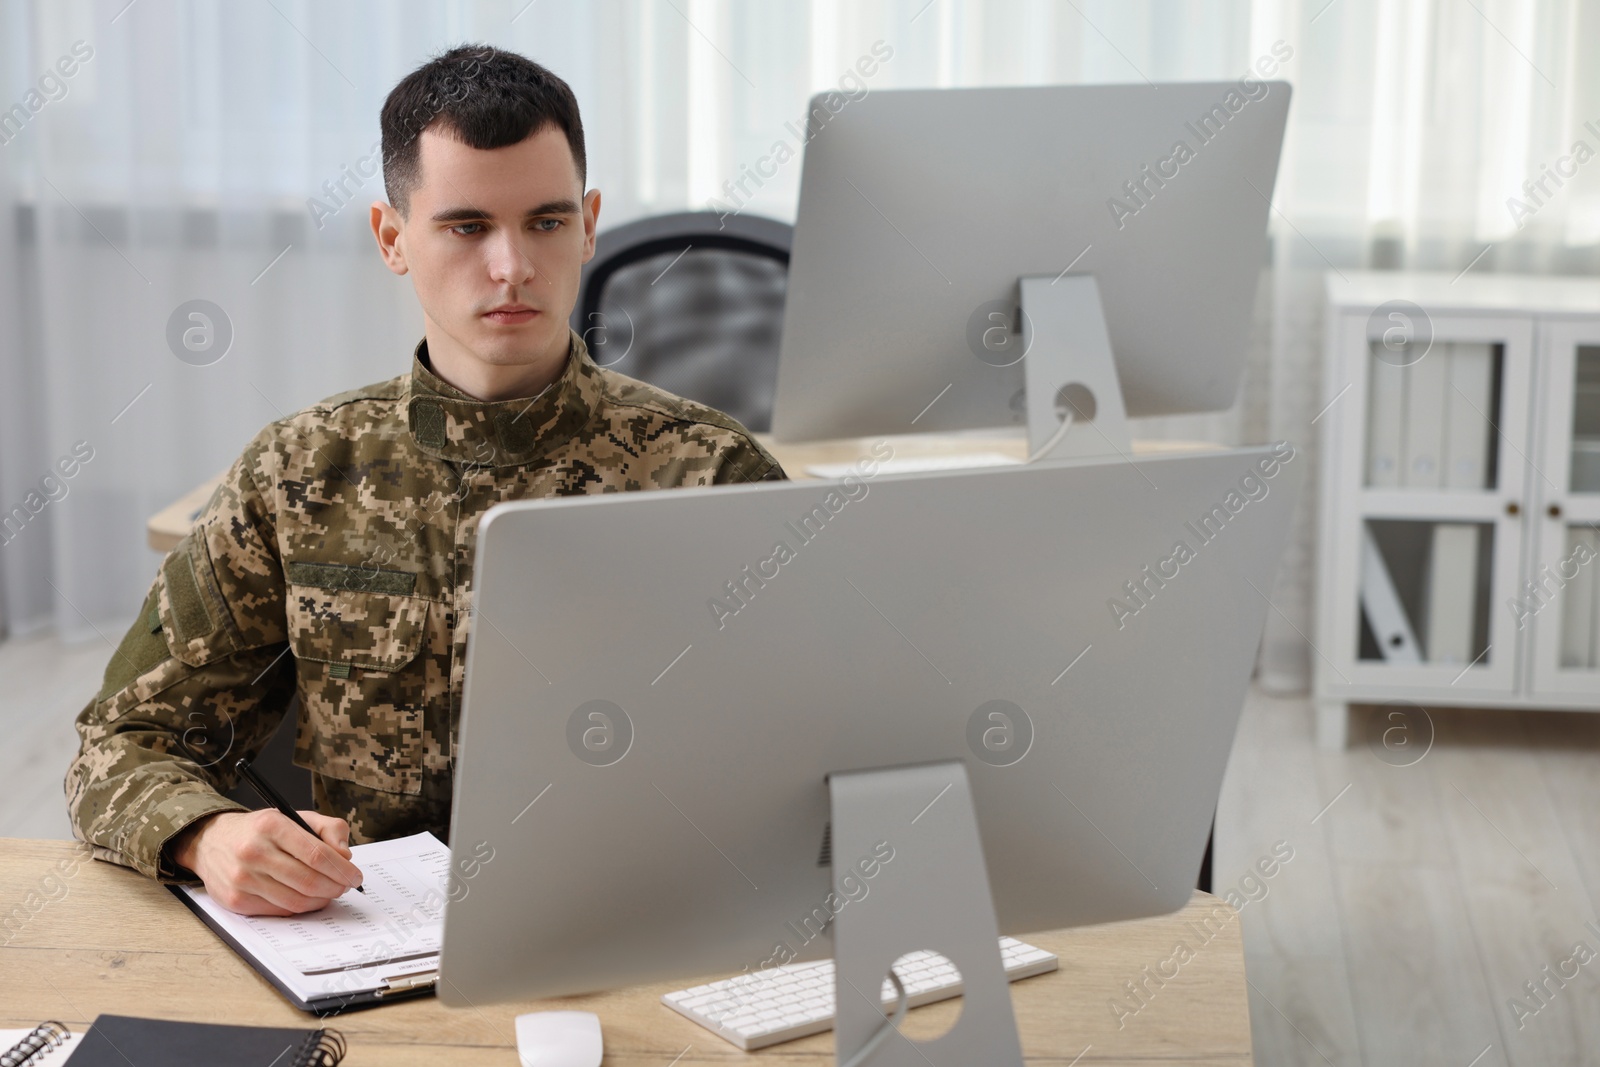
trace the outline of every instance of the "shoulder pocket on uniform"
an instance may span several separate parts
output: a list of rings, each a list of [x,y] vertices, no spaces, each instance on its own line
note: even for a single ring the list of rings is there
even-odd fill
[[[205,539],[197,530],[189,534],[168,555],[162,566],[158,605],[160,620],[173,655],[189,667],[201,666],[239,650],[240,642],[227,605],[217,585]]]

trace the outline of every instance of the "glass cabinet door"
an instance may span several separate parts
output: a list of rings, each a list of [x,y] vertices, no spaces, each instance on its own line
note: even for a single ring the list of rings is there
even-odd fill
[[[1575,494],[1600,494],[1600,343],[1580,344],[1570,346],[1571,369],[1570,403],[1563,403],[1558,385],[1549,394],[1550,401],[1567,409],[1571,427],[1568,445],[1568,472],[1565,480],[1567,492]]]
[[[1344,540],[1339,596],[1343,615],[1334,636],[1342,643],[1334,659],[1345,682],[1354,686],[1421,687],[1510,693],[1516,689],[1519,645],[1514,620],[1495,606],[1512,596],[1520,573],[1527,480],[1527,411],[1532,363],[1533,322],[1525,316],[1433,315],[1422,332],[1400,335],[1383,321],[1352,313],[1343,325],[1350,403],[1339,419],[1347,463],[1339,497],[1357,502],[1360,536]]]
[[[1538,503],[1529,520],[1536,547],[1523,585],[1502,609],[1533,642],[1533,692],[1553,696],[1600,696],[1600,568],[1600,322],[1571,321],[1542,328],[1538,415],[1544,428],[1532,487]]]

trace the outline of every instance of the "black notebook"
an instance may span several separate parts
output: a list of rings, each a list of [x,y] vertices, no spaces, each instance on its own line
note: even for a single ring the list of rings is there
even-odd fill
[[[236,1067],[334,1067],[343,1059],[345,1048],[342,1036],[335,1030],[252,1027],[180,1022],[101,1014],[76,1043],[65,1067],[215,1067],[221,1063]]]

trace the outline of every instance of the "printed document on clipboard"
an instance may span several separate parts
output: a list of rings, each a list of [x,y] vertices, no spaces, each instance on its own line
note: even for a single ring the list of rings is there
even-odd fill
[[[363,871],[365,893],[347,892],[320,911],[289,917],[245,917],[226,910],[200,886],[171,886],[172,891],[216,933],[301,1010],[325,1015],[432,992],[436,983],[450,858],[449,848],[428,832],[409,837],[353,846],[352,861]]]

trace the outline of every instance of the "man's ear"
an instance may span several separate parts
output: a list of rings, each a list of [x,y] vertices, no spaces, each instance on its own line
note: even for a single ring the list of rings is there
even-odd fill
[[[380,254],[388,268],[397,275],[403,275],[408,272],[403,245],[404,220],[393,206],[384,201],[375,201],[370,207],[370,224],[377,242]]]
[[[598,217],[601,205],[601,192],[597,189],[591,189],[583,198],[583,216],[585,239],[582,262],[587,264],[594,256]]]

